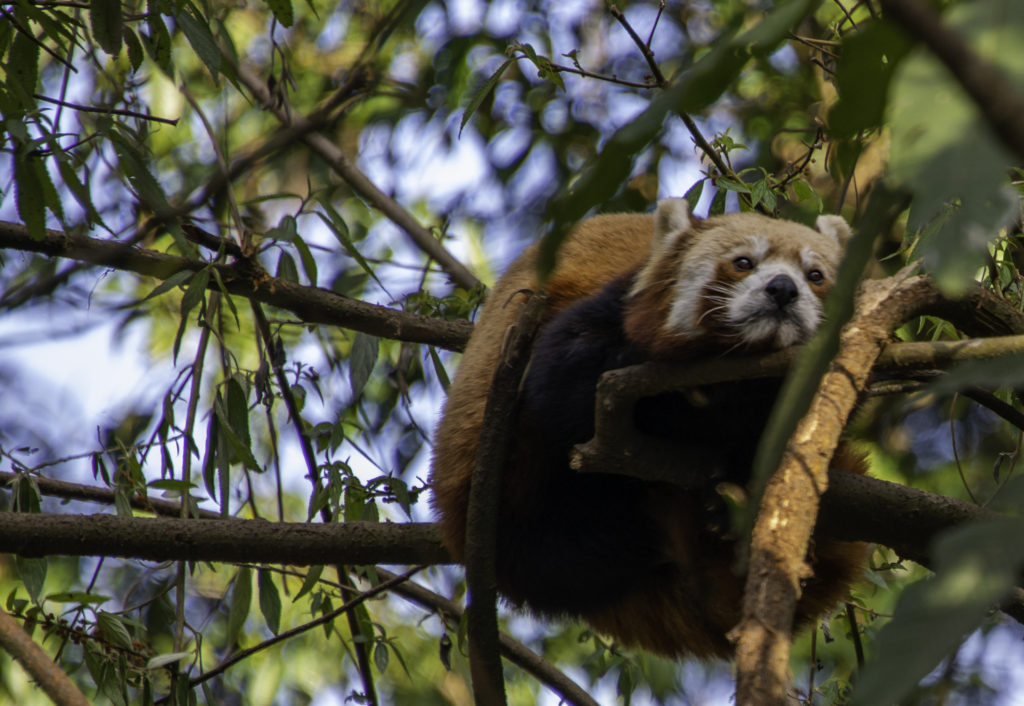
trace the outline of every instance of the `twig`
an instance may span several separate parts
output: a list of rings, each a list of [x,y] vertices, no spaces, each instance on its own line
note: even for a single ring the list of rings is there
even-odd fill
[[[210,670],[190,679],[190,686],[194,687],[225,672],[228,668],[261,651],[324,624],[331,622],[342,614],[351,614],[354,608],[375,596],[392,589],[407,581],[415,574],[423,570],[425,566],[418,566],[400,575],[392,575],[381,583],[359,594],[339,607],[309,622],[278,634],[258,644],[240,651]],[[155,703],[165,703],[171,697],[167,696]]]
[[[620,10],[613,4],[609,10],[610,14],[620,23],[640,50],[647,63],[658,86],[663,87],[668,84],[658,65],[654,57],[654,53],[650,48],[649,41],[645,43],[643,39],[639,36]],[[658,16],[660,19],[660,11]]]
[[[172,119],[164,118],[136,111],[126,109],[106,108],[91,107],[52,98],[39,94],[35,94],[34,97],[42,101],[73,109],[80,112],[87,112],[111,115],[140,118],[140,119],[173,125],[177,125],[179,119]]]

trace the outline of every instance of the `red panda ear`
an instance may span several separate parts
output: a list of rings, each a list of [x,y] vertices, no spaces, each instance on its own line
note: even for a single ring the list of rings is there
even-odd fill
[[[658,201],[655,217],[655,224],[654,239],[655,243],[663,243],[672,236],[690,230],[694,218],[691,214],[689,204],[685,199],[677,198],[670,198]]]
[[[841,247],[845,247],[846,243],[852,236],[852,231],[846,220],[839,216],[829,215],[818,216],[815,225],[817,231],[834,239]]]
[[[688,202],[683,199],[672,198],[659,201],[654,216],[654,229],[648,257],[636,275],[631,291],[631,296],[664,279],[663,269],[666,262],[666,256],[680,240],[691,232],[695,223],[701,220],[691,215]]]

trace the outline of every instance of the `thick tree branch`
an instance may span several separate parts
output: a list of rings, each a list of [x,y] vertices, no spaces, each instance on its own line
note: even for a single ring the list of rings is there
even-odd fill
[[[958,33],[944,26],[936,13],[920,0],[879,0],[886,17],[895,21],[910,35],[922,41],[928,48],[948,69],[975,103],[998,138],[1016,154],[1018,160],[1024,161],[1024,123],[1020,120],[1024,112],[1024,98],[1006,78],[999,69],[973,52]]]
[[[737,701],[780,706],[788,701],[790,636],[801,583],[812,573],[806,561],[808,545],[816,523],[820,497],[828,486],[828,464],[847,420],[891,331],[915,310],[927,281],[902,275],[862,283],[855,313],[841,331],[837,354],[819,383],[818,390],[788,443],[781,462],[765,488],[753,530],[741,621],[730,634],[736,639]]]
[[[40,240],[33,239],[24,225],[0,221],[0,248],[35,252],[133,272],[163,280],[181,271],[198,271],[206,266],[216,269],[228,293],[236,295],[293,312],[306,323],[334,325],[397,340],[429,344],[452,350],[462,350],[473,326],[466,321],[446,321],[371,304],[321,288],[301,285],[268,275],[245,264],[213,264],[126,245],[119,242],[95,239],[51,230]],[[210,289],[217,289],[216,278],[211,278]]]
[[[62,555],[112,556],[158,561],[218,561],[244,563],[272,563],[289,565],[360,564],[434,564],[451,562],[433,524],[353,522],[332,524],[274,523],[259,520],[223,520],[160,518],[136,518],[102,514],[92,515],[39,514],[0,512],[0,552],[32,556]]]

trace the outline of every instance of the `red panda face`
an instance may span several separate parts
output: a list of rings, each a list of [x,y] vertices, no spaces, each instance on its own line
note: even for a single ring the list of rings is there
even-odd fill
[[[659,203],[651,256],[634,281],[627,316],[627,330],[631,338],[645,344],[658,355],[691,348],[714,349],[776,350],[807,341],[822,320],[822,299],[831,289],[849,227],[838,217],[821,217],[815,230],[799,224],[752,214],[734,214],[702,220],[690,216],[684,201],[670,200]],[[650,316],[651,307],[660,313]],[[650,330],[657,320],[657,330]]]

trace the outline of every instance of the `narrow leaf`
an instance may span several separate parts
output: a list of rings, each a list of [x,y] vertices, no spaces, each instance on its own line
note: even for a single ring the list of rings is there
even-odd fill
[[[183,31],[188,41],[215,79],[219,76],[221,67],[221,54],[216,40],[205,23],[199,21],[186,11],[176,16],[176,20]]]
[[[504,61],[490,78],[472,96],[464,112],[460,122],[459,135],[461,136],[462,130],[483,102],[494,90],[503,74],[516,60],[515,58],[509,58]]]
[[[121,0],[90,0],[90,20],[93,37],[104,51],[108,54],[115,57],[120,53],[122,40],[123,22]]]
[[[354,338],[349,360],[349,377],[354,399],[358,398],[371,374],[378,356],[379,341],[376,337],[363,333],[356,333]]]
[[[250,611],[252,596],[252,569],[248,567],[241,567],[235,576],[230,605],[227,629],[227,644],[232,645],[238,644],[241,631]]]
[[[270,571],[261,568],[258,572],[259,600],[260,608],[268,627],[275,636],[279,632],[281,612],[281,598]]]
[[[291,27],[294,23],[294,12],[290,0],[267,0],[267,3],[278,22],[285,27]]]

